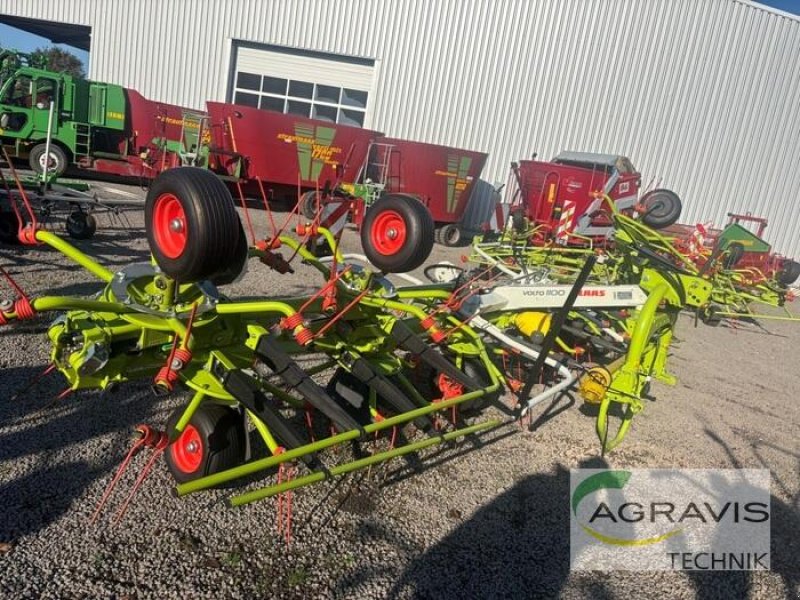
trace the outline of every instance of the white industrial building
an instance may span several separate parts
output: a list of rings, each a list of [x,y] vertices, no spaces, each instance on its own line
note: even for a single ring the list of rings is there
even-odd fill
[[[130,86],[152,99],[203,109],[206,100],[237,101],[359,124],[392,136],[489,152],[482,178],[491,184],[507,180],[509,162],[536,154],[547,159],[564,149],[628,155],[645,180],[675,190],[685,202],[683,221],[725,223],[727,212],[752,213],[769,218],[767,237],[778,251],[800,257],[800,21],[798,17],[743,0],[126,0],[0,0],[0,22],[90,49],[89,78]],[[466,219],[478,219],[479,203],[473,202]]]

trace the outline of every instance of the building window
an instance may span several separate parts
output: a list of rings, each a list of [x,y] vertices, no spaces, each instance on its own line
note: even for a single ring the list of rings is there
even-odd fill
[[[359,127],[364,125],[368,96],[366,91],[320,84],[308,81],[287,79],[239,71],[236,76],[233,97],[234,103],[249,106]]]

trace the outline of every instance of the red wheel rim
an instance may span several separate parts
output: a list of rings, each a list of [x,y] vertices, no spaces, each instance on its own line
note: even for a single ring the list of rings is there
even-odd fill
[[[193,425],[188,424],[180,436],[170,447],[169,451],[174,464],[179,470],[185,473],[193,473],[197,471],[201,465],[203,460],[203,446],[200,434]]]
[[[186,214],[178,198],[172,194],[166,193],[159,196],[155,202],[152,220],[152,224],[155,241],[159,251],[169,258],[174,259],[180,256],[185,250],[187,243],[187,231]]]
[[[387,210],[378,215],[372,225],[370,233],[370,240],[373,248],[379,253],[386,256],[393,255],[402,249],[405,244],[407,236],[407,229],[405,221],[398,212],[391,210]]]

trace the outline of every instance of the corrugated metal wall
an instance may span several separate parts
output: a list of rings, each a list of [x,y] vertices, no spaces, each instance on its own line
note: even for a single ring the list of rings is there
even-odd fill
[[[200,108],[206,99],[224,100],[232,38],[375,58],[378,66],[371,126],[394,136],[491,152],[483,177],[490,182],[505,181],[508,162],[536,153],[547,158],[564,149],[628,154],[644,176],[678,192],[686,204],[684,220],[723,223],[727,212],[754,212],[770,219],[768,237],[781,252],[800,255],[800,19],[741,0],[400,0],[389,2],[358,0],[130,0],[121,3],[95,0],[0,0],[0,13],[91,25],[93,29],[90,77],[128,85],[153,98]]]

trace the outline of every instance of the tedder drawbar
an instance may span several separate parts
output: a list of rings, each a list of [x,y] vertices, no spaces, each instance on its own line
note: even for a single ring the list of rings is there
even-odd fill
[[[506,421],[522,418],[537,404],[577,388],[586,401],[597,405],[597,431],[605,451],[622,441],[654,378],[673,381],[664,368],[676,312],[663,306],[671,288],[654,276],[646,294],[638,285],[583,285],[597,265],[590,256],[571,285],[537,281],[490,269],[467,271],[447,265],[431,265],[424,270],[431,283],[395,286],[387,276],[416,269],[426,261],[433,244],[433,220],[422,204],[383,197],[372,206],[360,235],[374,272],[339,254],[335,237],[312,222],[299,221],[294,235],[274,234],[249,246],[226,185],[206,169],[183,167],[161,173],[148,192],[144,219],[153,260],[112,271],[24,216],[30,209],[24,196],[12,199],[20,225],[20,242],[54,247],[105,284],[101,293],[90,299],[60,296],[27,297],[5,269],[1,271],[18,297],[0,304],[0,326],[48,312],[60,313],[49,327],[52,366],[68,380],[66,392],[106,388],[131,380],[151,380],[157,393],[170,393],[180,385],[192,391],[191,401],[172,415],[163,430],[138,425],[136,441],[99,504],[98,513],[137,450],[150,447],[154,453],[118,512],[119,519],[157,457],[163,454],[181,496],[249,476],[278,477],[269,484],[233,493],[229,503],[239,505],[335,477],[432,446],[488,431]],[[292,271],[295,256],[320,272],[313,292],[293,297],[236,299],[223,295],[218,289],[238,278],[247,260],[257,261],[282,274]],[[324,236],[335,252],[325,263],[305,249],[309,237]],[[349,455],[328,450],[352,443],[371,445],[371,452]],[[249,429],[255,429],[265,448],[262,458],[246,444]],[[612,415],[622,417],[618,431],[610,433],[607,422]]]

